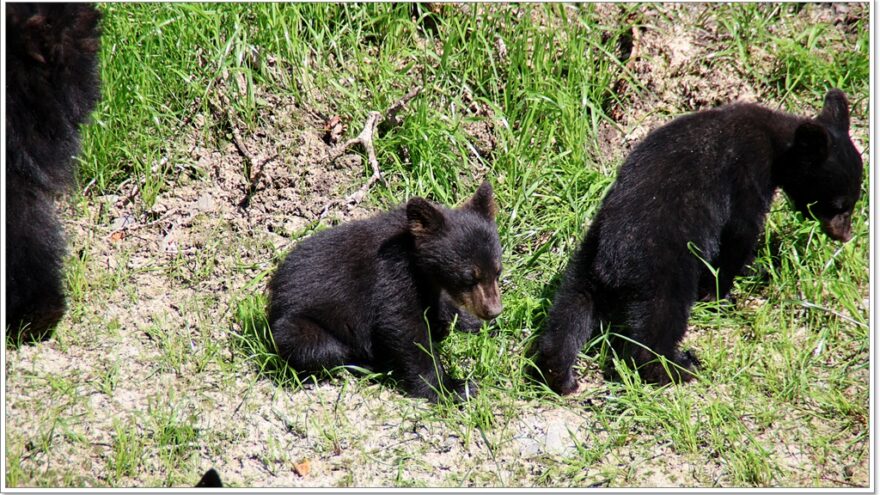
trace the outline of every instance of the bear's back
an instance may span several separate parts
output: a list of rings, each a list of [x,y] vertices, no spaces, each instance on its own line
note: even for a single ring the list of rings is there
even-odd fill
[[[375,284],[379,262],[379,250],[388,240],[405,234],[406,218],[402,209],[396,209],[368,219],[346,223],[315,234],[299,242],[287,256],[270,283],[273,306],[284,307],[286,311],[336,311],[346,313],[348,308],[368,307]]]
[[[610,286],[638,286],[659,283],[654,276],[668,266],[685,266],[697,259],[691,249],[696,248],[702,258],[711,259],[719,250],[721,229],[736,212],[740,196],[752,195],[761,203],[771,196],[773,189],[771,168],[781,127],[790,126],[794,118],[753,104],[739,103],[682,116],[648,134],[626,159],[591,228],[597,257],[595,261],[597,276]]]

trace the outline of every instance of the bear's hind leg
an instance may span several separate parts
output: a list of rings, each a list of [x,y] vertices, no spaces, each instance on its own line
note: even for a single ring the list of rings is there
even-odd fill
[[[62,271],[65,246],[61,225],[57,218],[51,198],[39,192],[21,190],[24,186],[14,174],[9,177],[9,184],[13,186],[7,198],[6,241],[7,254],[6,289],[7,330],[12,342],[20,343],[43,340],[50,337],[54,328],[62,317],[66,308]]]
[[[296,316],[285,316],[276,320],[272,325],[272,332],[278,352],[297,372],[313,374],[339,366],[349,364],[364,364],[351,347],[343,342],[312,319]]]
[[[679,350],[678,345],[685,333],[689,316],[691,301],[659,298],[631,303],[628,307],[630,336],[634,343],[629,343],[625,346],[632,360],[639,369],[639,373],[643,380],[651,383],[664,384],[671,382],[686,382],[694,378],[693,372],[699,368],[699,361],[693,353]],[[664,364],[659,360],[660,355],[668,361]]]

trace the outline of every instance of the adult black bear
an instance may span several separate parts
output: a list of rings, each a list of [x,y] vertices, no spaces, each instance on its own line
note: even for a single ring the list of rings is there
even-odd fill
[[[74,179],[73,158],[79,151],[78,127],[85,122],[99,97],[98,51],[100,14],[94,7],[82,4],[11,4],[6,5],[6,190],[6,289],[7,329],[15,340],[41,339],[48,335],[66,309],[61,280],[62,260],[65,248],[63,232],[55,211],[54,199],[71,185]]]
[[[366,220],[349,223],[321,232],[302,242],[289,254],[270,283],[269,322],[278,351],[296,371],[311,374],[342,365],[356,365],[392,372],[408,394],[437,401],[440,389],[455,393],[454,398],[463,399],[476,393],[475,384],[451,378],[445,373],[434,345],[448,335],[452,318],[464,316],[449,301],[488,321],[498,315],[502,308],[498,286],[501,250],[494,218],[496,210],[491,186],[485,181],[471,199],[457,209],[447,209],[417,197],[408,201],[405,206]]]
[[[819,220],[824,231],[832,238],[846,242],[851,236],[850,217],[861,190],[862,161],[849,136],[849,110],[844,93],[832,89],[825,97],[824,108],[816,119],[808,119],[773,111],[754,104],[735,104],[684,116],[650,133],[627,158],[595,217],[579,250],[571,258],[542,334],[534,341],[535,364],[551,388],[564,395],[578,388],[571,369],[577,354],[599,320],[620,326],[629,338],[642,345],[629,345],[627,352],[645,380],[658,383],[690,379],[699,363],[690,352],[681,352],[677,347],[686,330],[691,306],[698,298],[716,298],[716,280],[696,254],[718,269],[718,297],[726,297],[736,276],[751,257],[777,186],[782,188],[798,210]],[[669,365],[670,373],[655,358],[655,352],[684,369]]]

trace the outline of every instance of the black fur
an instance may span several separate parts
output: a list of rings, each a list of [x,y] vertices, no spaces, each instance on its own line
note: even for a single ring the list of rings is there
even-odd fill
[[[495,208],[491,186],[485,181],[469,201],[457,209],[448,209],[414,197],[405,206],[367,220],[352,222],[317,234],[299,244],[288,256],[270,283],[269,322],[278,351],[297,372],[312,374],[343,365],[355,365],[391,372],[409,394],[435,401],[441,388],[464,398],[477,392],[474,384],[451,378],[446,374],[437,354],[435,344],[447,336],[451,322],[456,316],[471,328],[474,321],[455,307],[463,307],[482,319],[493,319],[502,309],[497,283],[501,268],[501,249],[494,220]]]
[[[16,341],[45,338],[64,313],[65,303],[61,280],[61,272],[65,243],[53,202],[56,196],[69,188],[74,181],[73,158],[79,151],[78,127],[86,121],[99,96],[98,51],[100,14],[94,7],[83,4],[11,4],[6,5],[6,161],[6,291],[7,327]]]
[[[829,237],[846,241],[851,237],[850,217],[861,190],[862,160],[850,140],[848,106],[844,93],[834,89],[827,94],[821,115],[811,120],[777,112],[752,104],[736,104],[683,116],[650,133],[627,158],[594,219],[579,250],[571,258],[542,334],[535,340],[536,365],[552,389],[563,394],[577,390],[572,368],[578,352],[600,320],[618,326],[627,336],[689,371],[700,365],[694,356],[677,348],[685,332],[692,304],[699,298],[727,297],[735,277],[749,262],[777,186],[782,188],[798,210],[819,220]],[[668,374],[651,352],[636,344],[621,349],[640,367],[640,375],[648,381],[663,383],[693,378],[691,374],[673,369]],[[719,270],[717,295],[715,279],[696,254]]]
[[[194,487],[201,488],[216,488],[223,487],[223,484],[219,475],[214,468],[212,468],[205,472],[203,476],[200,480]]]

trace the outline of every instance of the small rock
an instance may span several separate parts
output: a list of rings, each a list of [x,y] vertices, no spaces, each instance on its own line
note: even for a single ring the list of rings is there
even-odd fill
[[[553,422],[548,425],[545,443],[545,448],[546,452],[554,454],[562,454],[574,449],[574,446],[567,425],[562,422]]]
[[[109,195],[104,195],[99,197],[98,199],[103,202],[109,205],[112,205],[119,201],[120,197],[119,195],[113,194],[107,194]]]
[[[135,223],[135,219],[131,215],[125,214],[113,220],[110,225],[110,229],[113,231],[117,231]]]
[[[171,232],[161,239],[160,248],[164,253],[172,255],[177,254],[178,248],[175,241],[173,237],[173,232]]]
[[[514,440],[519,449],[520,454],[525,457],[531,457],[536,455],[540,453],[541,449],[540,442],[532,438],[526,437],[515,437]]]
[[[213,198],[208,194],[204,194],[196,201],[196,209],[200,211],[205,212],[213,211],[215,206],[215,202]]]

